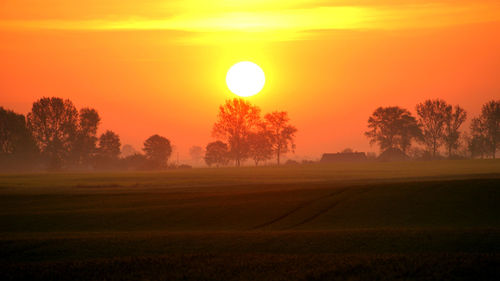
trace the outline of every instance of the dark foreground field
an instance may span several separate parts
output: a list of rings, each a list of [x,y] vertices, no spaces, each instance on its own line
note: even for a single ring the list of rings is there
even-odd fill
[[[155,173],[46,174],[0,175],[0,280],[500,280],[500,161],[439,161],[433,162],[382,163],[230,169],[196,169]]]

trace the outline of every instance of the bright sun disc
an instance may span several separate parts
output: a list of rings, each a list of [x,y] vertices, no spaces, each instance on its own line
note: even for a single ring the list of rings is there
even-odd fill
[[[265,82],[265,75],[262,69],[256,64],[252,62],[246,61],[242,61],[232,66],[228,71],[226,77],[226,82],[228,87],[230,91],[237,95],[242,97],[246,97],[254,95],[260,92],[264,86]]]

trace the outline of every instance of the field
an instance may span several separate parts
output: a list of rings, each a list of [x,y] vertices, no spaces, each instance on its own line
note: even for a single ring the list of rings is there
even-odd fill
[[[193,169],[158,172],[0,174],[0,280],[500,280],[500,161],[488,160],[452,161],[310,165],[253,168]]]

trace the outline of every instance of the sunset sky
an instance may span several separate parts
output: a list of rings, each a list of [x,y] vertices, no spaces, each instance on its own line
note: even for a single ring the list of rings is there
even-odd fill
[[[500,98],[500,1],[430,0],[409,1],[393,0],[284,1],[268,0],[238,1],[82,0],[0,0],[0,105],[24,114],[30,110],[33,101],[44,96],[56,96],[71,99],[78,108],[89,106],[97,109],[102,117],[101,131],[111,129],[121,136],[123,144],[131,144],[138,150],[146,138],[157,133],[170,139],[177,148],[181,158],[187,158],[187,150],[194,145],[205,146],[211,139],[212,125],[216,119],[218,107],[226,99],[236,97],[226,87],[225,76],[230,66],[240,61],[251,61],[261,66],[267,76],[263,91],[248,99],[266,112],[285,109],[298,129],[296,157],[314,159],[324,152],[335,152],[347,147],[362,151],[377,151],[363,135],[369,116],[377,106],[401,105],[414,112],[415,104],[429,98],[442,98],[451,103],[463,106],[474,117],[486,101]]]

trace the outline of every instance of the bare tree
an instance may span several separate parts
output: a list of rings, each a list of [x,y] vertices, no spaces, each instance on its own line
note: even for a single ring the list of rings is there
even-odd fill
[[[67,159],[76,139],[78,124],[78,113],[72,101],[54,97],[50,98],[44,97],[33,103],[32,110],[27,116],[28,126],[42,154],[48,158],[52,168],[59,168],[63,161]]]
[[[157,168],[166,168],[168,163],[168,159],[169,159],[172,153],[172,147],[170,142],[167,138],[157,135],[153,135],[147,139],[144,143],[144,147],[143,149],[148,160]]]
[[[283,112],[274,112],[266,114],[265,119],[268,132],[269,131],[272,148],[276,156],[278,166],[280,163],[280,159],[281,155],[289,152],[293,152],[295,148],[295,144],[294,141],[297,130],[295,127],[289,124],[290,119],[288,116],[287,112],[281,111]]]
[[[220,106],[219,109],[218,119],[214,125],[212,133],[214,137],[226,140],[229,145],[231,158],[235,160],[236,166],[240,166],[241,162],[249,157],[249,152],[248,137],[250,133],[256,129],[256,127],[260,122],[260,109],[241,98],[236,98],[231,100],[227,100],[224,105]]]
[[[400,149],[405,155],[411,144],[412,140],[420,139],[421,135],[421,132],[416,120],[408,110],[398,107],[378,107],[368,119],[368,125],[369,131],[365,132],[365,134],[370,140],[370,144],[374,144],[377,143],[382,151],[390,149]]]
[[[432,157],[435,158],[437,151],[443,142],[444,137],[445,121],[446,123],[447,113],[450,107],[444,100],[437,99],[435,100],[426,100],[425,102],[421,103],[416,106],[417,113],[419,117],[418,122],[422,129],[423,135],[423,140],[429,151],[432,151]]]
[[[221,165],[225,165],[228,163],[229,159],[229,150],[227,144],[226,144],[221,141],[210,142],[206,147],[206,150],[204,159],[207,165],[210,166],[215,165],[217,168]]]
[[[453,109],[450,105],[447,109],[445,117],[445,125],[443,137],[444,141],[448,151],[448,157],[451,158],[453,150],[457,149],[460,144],[460,133],[459,129],[465,120],[467,115],[465,110],[459,106],[457,104]]]

